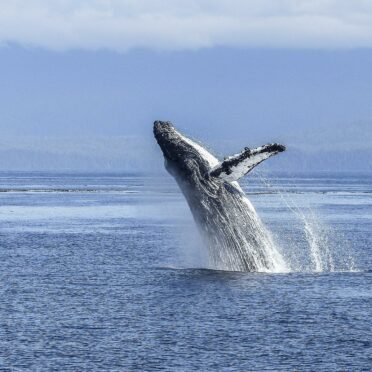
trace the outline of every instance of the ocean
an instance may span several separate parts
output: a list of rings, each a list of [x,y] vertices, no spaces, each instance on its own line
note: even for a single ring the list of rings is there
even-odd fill
[[[265,225],[271,233],[273,241],[287,263],[288,273],[250,273],[213,270],[183,197],[171,176],[122,173],[105,174],[1,172],[0,181],[0,371],[7,371],[306,371],[369,371],[372,363],[372,175],[331,173],[303,174],[272,174],[256,173],[246,177],[241,184]]]

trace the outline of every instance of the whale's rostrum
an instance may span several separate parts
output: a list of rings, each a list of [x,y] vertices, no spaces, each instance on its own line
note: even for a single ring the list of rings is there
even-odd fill
[[[217,269],[239,271],[255,271],[278,272],[287,270],[284,260],[274,245],[271,236],[261,221],[252,205],[237,182],[241,177],[248,173],[257,165],[269,157],[285,150],[285,146],[274,143],[262,146],[255,149],[246,148],[240,153],[226,158],[221,162],[201,145],[182,134],[169,122],[160,121],[154,121],[154,135],[164,155],[166,169],[175,178],[187,201],[197,226],[208,249],[210,260],[210,266]]]

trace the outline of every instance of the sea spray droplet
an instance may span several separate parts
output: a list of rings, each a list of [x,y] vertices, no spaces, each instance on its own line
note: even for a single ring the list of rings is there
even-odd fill
[[[355,264],[351,248],[346,239],[340,231],[336,231],[325,223],[316,213],[313,208],[306,206],[299,207],[292,196],[279,188],[273,186],[267,178],[260,175],[260,179],[263,184],[277,194],[286,208],[290,210],[299,223],[303,233],[303,242],[292,242],[289,237],[281,235],[280,247],[288,247],[294,244],[296,245],[292,250],[291,255],[285,255],[293,271],[327,272],[340,271],[355,271]],[[297,259],[299,256],[298,251],[301,247],[305,247],[306,251],[299,263]]]

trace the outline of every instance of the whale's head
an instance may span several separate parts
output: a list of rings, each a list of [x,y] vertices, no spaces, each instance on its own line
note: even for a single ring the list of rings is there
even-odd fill
[[[218,164],[218,160],[200,145],[178,132],[170,122],[162,121],[155,121],[154,126],[154,135],[163,153],[165,160],[165,166],[169,173],[179,178],[180,177],[188,181],[203,178],[207,175],[212,167]]]
[[[247,147],[241,152],[226,158],[221,162],[210,153],[201,145],[180,133],[174,127],[170,122],[159,121],[155,121],[154,126],[154,134],[157,141],[163,152],[165,160],[165,168],[179,181],[185,181],[188,185],[199,186],[217,186],[222,183],[229,183],[237,181],[243,176],[247,174],[259,164],[272,156],[284,151],[286,146],[276,143],[267,144],[253,149]]]

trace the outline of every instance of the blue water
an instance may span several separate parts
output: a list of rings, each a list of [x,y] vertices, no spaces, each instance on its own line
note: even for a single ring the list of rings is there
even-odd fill
[[[0,173],[0,371],[149,371],[153,370],[280,371],[368,371],[372,363],[371,319],[372,312],[372,176],[329,174],[265,176],[258,174],[246,178],[242,184],[290,267],[290,272],[283,274],[225,272],[208,269],[208,261],[185,202],[172,178],[127,174]]]

